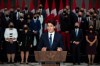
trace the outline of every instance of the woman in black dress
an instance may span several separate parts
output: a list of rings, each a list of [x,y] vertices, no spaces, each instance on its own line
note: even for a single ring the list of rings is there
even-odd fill
[[[93,30],[93,26],[89,26],[89,31],[87,32],[86,39],[87,43],[88,41],[87,48],[87,52],[88,56],[89,64],[93,64],[94,62],[94,60],[96,52],[96,47],[97,35],[95,31]]]
[[[21,56],[21,65],[24,61],[24,55],[25,57],[26,61],[25,59],[26,64],[28,64],[28,61],[29,51],[32,46],[31,35],[31,33],[28,28],[27,24],[25,24],[22,32],[21,31],[20,41],[21,39],[20,44]]]

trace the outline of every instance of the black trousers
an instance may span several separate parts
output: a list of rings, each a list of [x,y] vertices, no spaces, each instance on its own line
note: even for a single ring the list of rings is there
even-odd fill
[[[37,50],[37,48],[39,41],[39,33],[35,34],[33,32],[32,37],[32,41],[34,41],[34,37],[36,37],[36,41],[37,43],[35,47],[34,45],[34,50]]]
[[[4,61],[3,60],[3,52],[0,47],[0,62]]]
[[[80,45],[78,45],[72,44],[72,53],[73,63],[77,63],[80,64]]]

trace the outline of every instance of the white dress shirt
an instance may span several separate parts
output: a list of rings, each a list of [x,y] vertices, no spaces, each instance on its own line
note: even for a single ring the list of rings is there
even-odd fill
[[[18,20],[20,16],[20,12],[17,12],[16,15],[16,19]]]
[[[76,34],[76,31],[78,36],[79,29],[78,27],[76,30],[75,28],[75,32]]]
[[[12,31],[10,28],[6,28],[4,35],[5,40],[7,38],[16,38],[12,41],[17,41],[18,35],[17,30],[14,28],[12,28]]]
[[[78,17],[78,22],[81,22],[82,20],[82,18],[80,17]]]
[[[43,20],[43,15],[40,15],[39,18],[41,26],[40,33],[39,37],[40,36],[41,36],[43,32],[42,33],[43,27],[42,28]]]
[[[52,34],[52,43],[53,43],[55,32],[50,33],[48,33],[48,37],[50,38],[50,35]],[[49,39],[49,40],[50,40],[51,39]]]

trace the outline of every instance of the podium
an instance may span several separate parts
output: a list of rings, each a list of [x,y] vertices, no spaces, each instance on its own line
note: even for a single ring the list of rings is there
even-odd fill
[[[35,60],[38,62],[43,63],[42,66],[60,66],[60,62],[64,62],[66,60],[67,52],[68,51],[34,51],[35,56]]]

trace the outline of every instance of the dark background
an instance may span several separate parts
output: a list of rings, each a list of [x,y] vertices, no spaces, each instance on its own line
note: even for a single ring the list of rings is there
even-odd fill
[[[56,3],[57,12],[59,10],[60,0],[55,0],[55,5]],[[81,7],[82,1],[83,0],[76,0],[77,6],[80,7]],[[85,2],[85,8],[88,9],[89,1],[91,0],[84,0]],[[34,3],[35,8],[37,8],[38,2],[38,0],[33,0],[33,5]],[[11,0],[11,5],[14,9],[15,5],[15,1],[17,0]],[[48,0],[48,2],[50,10],[51,10],[51,7],[53,0]],[[25,0],[26,6],[27,4],[28,8],[31,0]],[[93,8],[95,8],[96,0],[92,0],[92,4]],[[40,0],[40,1],[43,5],[44,6],[46,0]],[[73,0],[69,0],[69,5],[72,6]],[[22,0],[18,0],[20,5],[19,5],[21,8],[22,4]],[[62,0],[63,2],[64,8],[66,5],[66,0]],[[7,1],[9,0],[4,0],[5,4],[5,8],[7,5]],[[100,0],[98,0],[99,2],[99,8],[100,6]],[[0,1],[1,3],[1,0]]]

